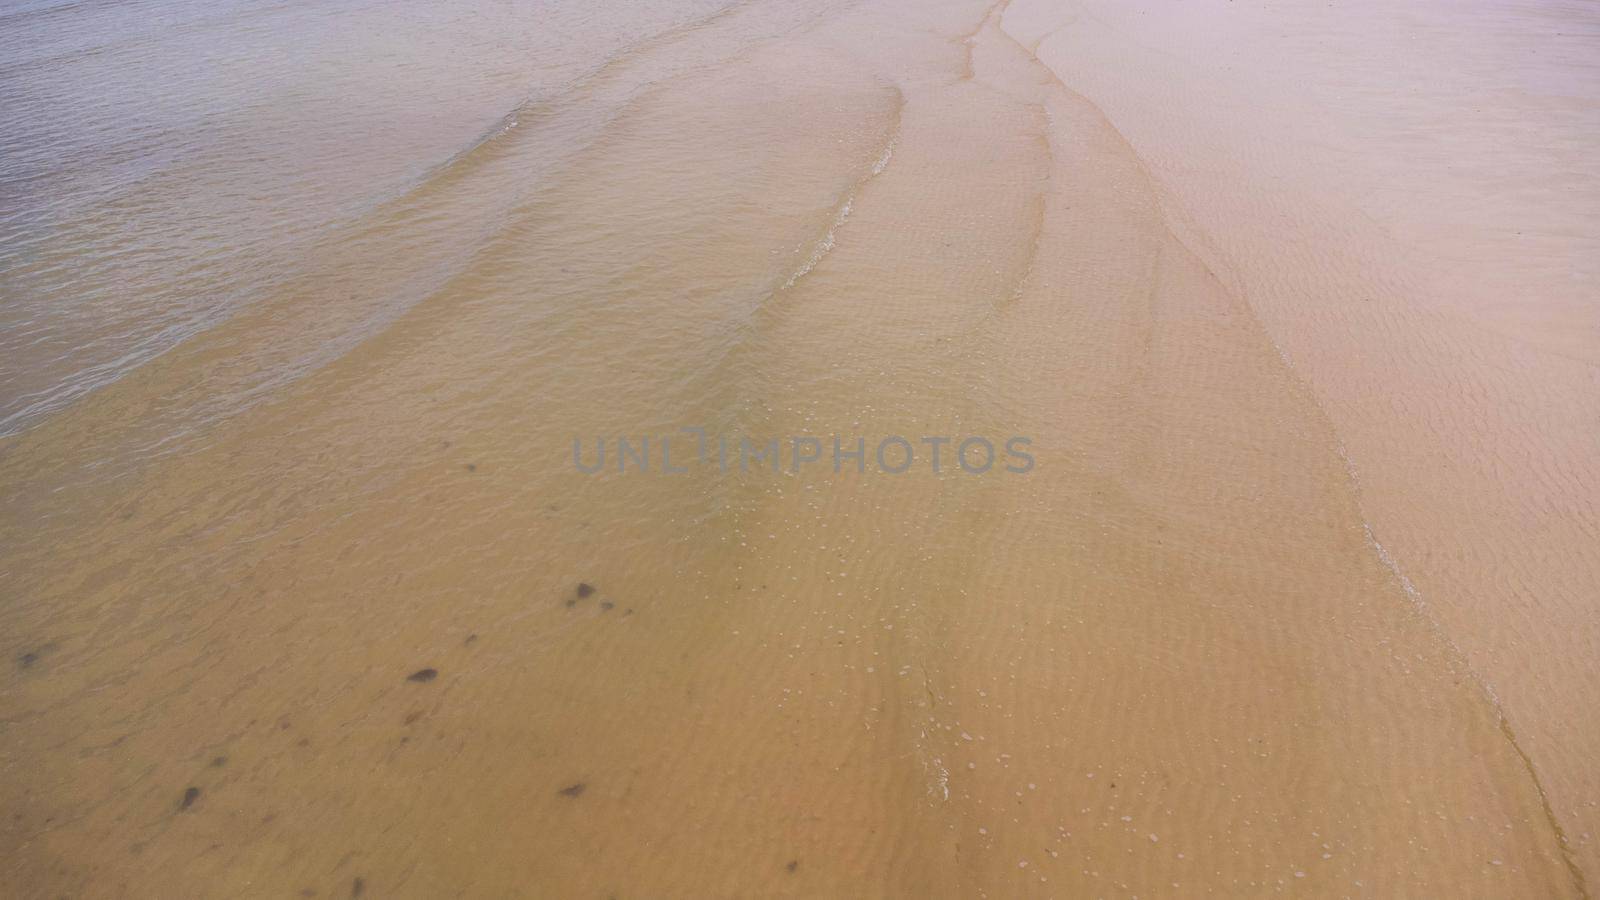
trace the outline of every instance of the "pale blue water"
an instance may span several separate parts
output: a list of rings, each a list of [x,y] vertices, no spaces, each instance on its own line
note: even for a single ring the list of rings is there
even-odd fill
[[[469,0],[465,2],[271,2],[267,0],[85,0],[0,4],[0,437],[26,428],[273,292],[310,267],[342,265],[317,258],[325,247],[372,223],[364,218],[427,179],[503,125],[514,110],[563,92],[633,45],[718,12],[728,0],[665,0],[606,7],[577,0]],[[305,335],[308,348],[325,336]]]

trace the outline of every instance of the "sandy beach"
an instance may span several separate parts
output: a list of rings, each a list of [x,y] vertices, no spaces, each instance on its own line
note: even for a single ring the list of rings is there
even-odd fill
[[[461,4],[41,3],[0,12],[0,812],[0,894],[21,897],[1587,897],[1600,888],[1600,132],[1600,11],[1589,5],[903,0]]]

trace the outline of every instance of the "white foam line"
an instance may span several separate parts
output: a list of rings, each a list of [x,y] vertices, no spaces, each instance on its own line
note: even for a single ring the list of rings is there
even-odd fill
[[[887,167],[892,157],[895,141],[891,140],[886,146],[880,157],[871,169],[871,174],[875,176],[882,173]]]
[[[812,270],[833,247],[835,243],[835,231],[848,217],[851,210],[854,197],[853,193],[844,202],[836,214],[832,224],[821,240],[814,247],[811,254],[802,266],[794,272],[781,288],[787,290]]]
[[[811,271],[835,245],[836,231],[850,215],[855,197],[861,186],[884,171],[890,163],[897,139],[892,138],[887,144],[880,156],[871,168],[869,174],[848,194],[836,213],[832,223],[823,237],[814,247],[807,259],[787,280],[779,290],[791,289],[797,282]]]

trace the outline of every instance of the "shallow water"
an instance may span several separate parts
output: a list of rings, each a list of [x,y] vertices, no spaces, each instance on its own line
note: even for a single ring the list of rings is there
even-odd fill
[[[21,4],[0,12],[0,186],[7,236],[0,250],[0,649],[0,847],[18,895],[1182,895],[1213,894],[1585,896],[1597,857],[1600,648],[1597,626],[1595,246],[1600,24],[1584,6],[1335,10],[1307,4],[746,3],[362,5]],[[864,467],[792,464],[791,436],[889,437],[1027,437],[1031,471]],[[686,428],[789,447],[777,469],[661,464],[696,442]],[[616,469],[618,437],[655,440],[650,472]],[[613,451],[600,474],[573,465],[574,439]]]

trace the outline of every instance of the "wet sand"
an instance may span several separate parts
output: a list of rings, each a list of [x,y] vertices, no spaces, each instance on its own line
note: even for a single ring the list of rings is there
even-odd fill
[[[0,851],[18,896],[1412,896],[1586,896],[1600,868],[1596,624],[1596,338],[1590,273],[1597,211],[1585,159],[1566,160],[1574,185],[1490,194],[1482,181],[1404,168],[1374,120],[1413,122],[1335,73],[1304,82],[1357,40],[1309,8],[1275,11],[1335,44],[1296,63],[1262,10],[1155,20],[1137,9],[1021,0],[780,8],[744,2],[660,31],[487,132],[485,139],[313,250],[265,297],[0,443],[0,644],[13,662],[0,677]],[[1038,465],[1029,473],[799,471],[577,472],[574,437],[668,434],[686,426],[732,435],[1028,435]],[[1584,69],[1551,132],[1581,147],[1600,95]],[[1404,178],[1419,199],[1377,215]],[[1430,119],[1455,112],[1448,96],[1417,101]]]

